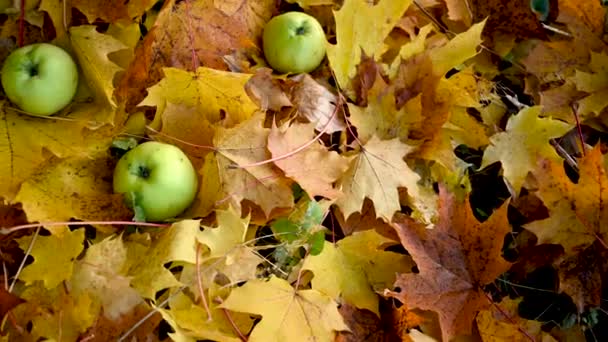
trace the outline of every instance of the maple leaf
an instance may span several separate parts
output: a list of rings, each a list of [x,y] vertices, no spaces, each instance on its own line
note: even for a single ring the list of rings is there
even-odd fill
[[[521,300],[516,300],[505,298],[499,303],[487,309],[480,311],[476,318],[477,327],[484,342],[500,342],[505,341],[522,342],[534,340],[535,341],[542,341],[545,334],[541,329],[542,323],[537,321],[520,318],[518,312],[518,306]]]
[[[429,53],[433,66],[433,74],[444,76],[448,71],[475,56],[478,52],[477,50],[482,42],[481,34],[486,22],[485,20],[484,20],[473,25],[466,31],[455,36],[444,45],[435,49],[432,49]]]
[[[559,277],[559,285],[560,291],[569,295],[577,307],[579,315],[590,307],[595,307],[600,306],[602,301],[603,275],[608,271],[607,266],[604,261],[608,255],[604,242],[596,241],[592,245],[577,253],[564,256],[555,263]]]
[[[247,95],[244,87],[252,75],[216,70],[200,66],[195,73],[175,68],[163,68],[164,78],[148,89],[148,96],[138,106],[153,106],[157,107],[154,126],[160,119],[167,103],[190,106],[196,109],[199,113],[199,117],[190,120],[206,120],[214,124],[223,121],[226,126],[230,127],[251,117],[258,108]]]
[[[255,326],[249,337],[250,341],[307,341],[314,340],[327,341],[332,340],[335,331],[349,330],[337,309],[337,304],[330,297],[315,290],[294,290],[287,281],[272,276],[269,280],[251,280],[240,287],[233,289],[229,296],[220,307],[233,311],[250,313],[262,316],[262,320]]]
[[[572,125],[549,118],[539,118],[541,108],[537,106],[523,109],[516,115],[509,118],[505,132],[495,134],[490,137],[490,144],[484,152],[481,169],[497,161],[501,162],[505,179],[515,195],[519,194],[521,188],[528,173],[535,169],[538,156],[555,160],[561,159],[550,144],[549,140],[563,135],[572,128]]]
[[[366,197],[373,201],[377,217],[381,217],[388,220],[400,209],[398,191],[399,187],[407,188],[409,196],[416,197],[417,191],[417,182],[420,177],[410,169],[403,159],[413,148],[400,142],[398,138],[390,140],[381,140],[374,135],[361,149],[350,163],[350,167],[338,182],[338,187],[345,194],[336,200],[336,204],[342,211],[346,218],[354,212],[360,211]]]
[[[89,22],[93,22],[97,19],[100,19],[106,22],[114,23],[127,24],[132,22],[134,18],[140,17],[157,2],[154,0],[142,0],[130,2],[125,2],[121,0],[111,0],[106,2],[100,3],[83,0],[76,0],[70,4],[70,5],[76,8],[86,16]]]
[[[387,252],[382,249],[390,240],[380,235],[375,230],[360,231],[339,241],[335,246],[327,241],[320,255],[309,256],[305,259],[301,269],[313,271],[312,288],[330,296],[336,300],[341,297],[347,302],[359,308],[367,309],[379,316],[378,299],[377,291],[382,291],[386,288],[391,287],[395,279],[395,274],[409,272],[413,265],[409,257],[392,252]]]
[[[207,311],[200,306],[194,303],[185,294],[181,293],[172,298],[169,310],[159,309],[164,319],[171,325],[175,332],[170,334],[174,341],[179,341],[200,339],[218,341],[237,342],[242,340],[235,333],[234,329],[235,325],[239,331],[244,332],[250,331],[253,324],[253,320],[249,315],[240,313],[232,313],[229,319],[215,301],[210,302],[210,307],[211,317],[208,317]],[[214,298],[219,296],[221,291],[214,289],[210,289]]]
[[[127,101],[127,109],[141,101],[144,89],[162,79],[164,67],[174,67],[192,71],[201,65],[220,70],[227,70],[228,66],[225,57],[235,52],[255,48],[255,42],[260,39],[264,25],[272,16],[276,9],[276,2],[272,0],[242,2],[241,6],[235,7],[235,3],[222,4],[227,2],[208,0],[186,2],[172,0],[166,2],[156,18],[154,26],[135,51],[134,61],[127,70],[118,90],[118,97]]]
[[[351,80],[355,75],[356,67],[361,61],[362,52],[369,56],[379,57],[383,52],[384,40],[411,4],[412,0],[398,1],[382,0],[372,7],[365,0],[347,0],[339,11],[334,12],[336,27],[337,45],[328,44],[327,55],[330,65],[341,88],[348,92],[351,88]]]
[[[201,67],[194,73],[174,68],[163,69],[165,77],[156,84],[148,89],[148,96],[138,105],[156,107],[156,114],[153,121],[150,125],[157,140],[170,142],[181,148],[194,160],[197,167],[201,165],[204,157],[211,149],[216,126],[231,127],[250,118],[257,111],[258,107],[248,96],[244,88],[252,75],[227,72]]]
[[[73,218],[83,220],[101,221],[120,220],[129,220],[132,216],[132,211],[125,205],[121,195],[113,193],[111,181],[114,167],[114,160],[104,153],[95,159],[74,157],[63,159],[53,158],[41,169],[23,183],[15,200],[21,202],[29,220],[43,222],[68,221]]]
[[[578,91],[590,94],[577,101],[578,106],[577,113],[584,119],[592,114],[599,115],[608,105],[608,82],[605,81],[608,76],[608,56],[604,53],[595,53],[591,51],[591,60],[588,66],[590,72],[578,70],[571,79]]]
[[[249,222],[249,217],[242,219],[239,213],[232,207],[227,210],[217,210],[216,214],[218,226],[217,228],[208,227],[204,226],[204,230],[198,234],[197,239],[200,243],[205,244],[210,250],[208,257],[212,258],[223,257],[236,247],[244,242],[248,228]]]
[[[21,183],[30,177],[50,157],[46,150],[59,157],[87,155],[90,147],[83,137],[84,132],[84,124],[79,120],[59,120],[38,118],[19,114],[9,109],[6,101],[0,101],[0,175],[0,195],[11,202],[18,190]]]
[[[368,91],[368,96],[369,100],[366,107],[361,107],[351,103],[347,103],[350,115],[349,120],[357,129],[358,138],[364,143],[368,141],[374,135],[382,139],[391,139],[395,138],[406,139],[410,130],[410,126],[422,120],[420,113],[420,108],[407,104],[398,110],[395,105],[396,99],[394,93],[389,91],[388,86],[381,77],[377,77],[373,85]]]
[[[0,319],[3,319],[5,315],[9,312],[16,306],[24,302],[24,300],[8,291],[4,287],[0,287]]]
[[[27,284],[31,284],[38,280],[42,281],[47,289],[54,288],[63,281],[68,279],[72,276],[75,258],[81,253],[84,247],[84,229],[79,229],[72,231],[67,230],[60,234],[56,234],[48,236],[36,236],[36,240],[30,253],[34,258],[34,262],[24,268],[19,278]],[[28,236],[17,239],[20,248],[26,252],[34,236]]]
[[[474,22],[487,19],[488,22],[484,31],[484,36],[494,38],[495,44],[500,44],[500,38],[504,39],[504,36],[514,36],[519,39],[534,38],[546,38],[546,32],[542,27],[541,23],[530,9],[529,4],[522,1],[514,1],[504,2],[500,0],[474,0],[468,3],[469,9],[472,13]],[[509,21],[504,19],[509,17]]]
[[[461,202],[440,186],[439,217],[435,229],[426,229],[423,225],[404,215],[397,215],[393,223],[402,243],[418,266],[419,274],[408,273],[399,274],[394,286],[401,290],[391,293],[409,308],[417,308],[438,312],[444,342],[448,341],[454,336],[471,333],[472,324],[477,312],[490,306],[492,300],[484,293],[483,288],[509,269],[510,265],[500,256],[505,235],[511,230],[507,218],[507,202],[492,214],[488,220],[482,223],[476,220],[468,203],[468,198]]]
[[[12,313],[19,327],[32,326],[30,333],[21,330],[15,332],[14,336],[20,336],[19,340],[33,341],[38,340],[61,340],[76,341],[82,333],[94,324],[97,313],[92,304],[92,300],[86,295],[73,295],[66,291],[64,286],[60,286],[50,289],[46,289],[38,282],[24,289],[20,296],[27,301],[13,309]],[[60,250],[59,246],[55,251]]]
[[[96,26],[90,26],[83,26],[71,27],[70,32],[71,42],[84,74],[88,85],[92,90],[97,101],[111,106],[115,108],[117,105],[113,97],[114,86],[113,81],[114,75],[123,69],[109,59],[108,54],[128,48],[122,42],[107,34],[102,34],[96,31]],[[112,117],[105,119],[109,122],[113,122]]]
[[[332,133],[345,130],[346,126],[343,118],[336,114],[337,109],[335,104],[339,101],[336,96],[324,86],[320,84],[307,74],[299,74],[290,79],[296,82],[290,91],[290,95],[299,115],[307,118],[310,122],[315,123],[315,130],[327,133]]]
[[[132,310],[143,301],[141,297],[130,285],[130,280],[126,275],[130,261],[127,256],[127,249],[121,237],[114,236],[105,239],[98,243],[94,244],[87,249],[84,257],[76,262],[70,284],[73,291],[77,294],[85,293],[96,299],[102,305],[104,316],[111,320],[116,321],[123,315]]]
[[[217,226],[213,228],[205,226],[203,231],[198,234],[197,241],[208,247],[209,251],[203,255],[203,261],[200,266],[203,271],[205,281],[213,281],[217,273],[220,273],[227,277],[233,284],[255,278],[257,267],[263,260],[251,247],[246,245],[246,238],[250,232],[249,227],[249,217],[241,218],[240,212],[237,212],[233,207],[226,210],[216,210]],[[185,268],[182,274],[181,281],[187,283],[194,284],[196,268]],[[204,284],[208,286],[211,284]]]
[[[242,200],[246,199],[258,205],[268,217],[274,208],[288,208],[293,206],[293,197],[289,182],[276,167],[270,163],[248,166],[256,163],[265,161],[270,158],[266,148],[269,130],[262,126],[262,115],[257,115],[231,129],[218,128],[214,140],[217,152],[207,155],[203,168],[201,190],[198,196],[197,210],[207,212],[209,206],[214,207],[221,204],[230,204],[234,207],[240,209]]]
[[[154,330],[158,327],[163,317],[158,313],[151,314],[152,307],[144,303],[141,303],[128,312],[124,314],[116,320],[109,319],[104,315],[98,316],[94,325],[89,328],[84,336],[92,336],[101,341],[112,341],[119,340],[123,334],[138,324],[137,328],[128,336],[137,341],[154,341],[157,337]]]
[[[467,27],[471,25],[472,19],[472,14],[468,3],[457,0],[446,0],[445,3],[446,3],[448,18],[454,21],[461,21]]]
[[[286,158],[282,158],[304,146],[314,139],[314,124],[295,124],[279,127],[273,126],[268,137],[268,149],[271,153],[273,158],[280,158],[274,162],[286,175],[298,183],[307,193],[310,197],[321,196],[331,199],[338,197],[341,193],[332,185],[348,168],[349,159],[342,156],[334,151],[330,151],[320,143],[315,141],[304,149]]]
[[[200,231],[198,220],[185,220],[173,224],[170,228],[165,228],[149,248],[137,254],[137,260],[133,261],[129,269],[128,276],[132,277],[131,286],[137,290],[143,297],[154,299],[155,295],[159,290],[182,285],[169,270],[164,267],[167,262],[179,261],[194,264],[196,263],[196,248],[195,243],[197,235]]]
[[[549,243],[562,245],[567,254],[583,250],[598,239],[604,243],[608,238],[608,232],[605,228],[605,222],[608,222],[608,207],[604,204],[608,199],[608,177],[604,168],[601,152],[598,146],[581,159],[579,166],[580,177],[578,183],[573,183],[568,177],[561,163],[545,159],[541,160],[538,168],[534,173],[538,183],[538,194],[549,211],[549,218],[528,223],[524,227],[534,233],[538,238],[538,244]]]
[[[284,107],[289,107],[293,106],[289,96],[284,90],[284,85],[280,79],[273,77],[273,69],[262,67],[257,70],[254,75],[250,78],[245,86],[245,89],[250,98],[255,102],[262,111],[272,110],[275,111],[279,111]]]

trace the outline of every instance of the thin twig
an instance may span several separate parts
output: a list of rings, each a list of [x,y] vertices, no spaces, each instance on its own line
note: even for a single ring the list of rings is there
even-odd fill
[[[240,330],[231,316],[229,310],[225,309],[226,308],[221,308],[222,311],[226,318],[229,322],[234,331],[239,337],[241,341],[245,342],[248,340],[247,338]],[[221,304],[223,302],[221,298],[220,297],[216,297],[216,301]]]
[[[208,317],[207,321],[209,322],[213,321],[212,314],[209,305],[207,301],[202,282],[202,277],[200,267],[201,242],[197,242],[195,262],[197,286],[199,293],[200,298],[202,302],[203,306],[207,313]]]
[[[36,240],[41,228],[39,225],[33,235],[31,240],[27,249],[20,265],[10,286],[8,290],[9,293],[12,292],[21,272],[23,269],[25,265],[27,257],[30,255]]]

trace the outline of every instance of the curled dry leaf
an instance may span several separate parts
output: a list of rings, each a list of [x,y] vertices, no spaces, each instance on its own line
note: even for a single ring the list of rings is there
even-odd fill
[[[291,78],[298,83],[293,88],[291,92],[292,101],[295,105],[299,113],[310,121],[316,124],[315,129],[318,131],[323,131],[327,133],[331,133],[344,130],[346,126],[343,118],[333,114],[336,109],[337,97],[324,86],[316,82],[313,78],[306,74],[302,74]]]
[[[272,76],[272,70],[268,68],[260,68],[249,80],[245,85],[245,89],[250,98],[259,106],[262,111],[270,110],[277,111],[281,110],[282,107],[292,107],[293,105],[289,98],[283,89],[281,80]]]

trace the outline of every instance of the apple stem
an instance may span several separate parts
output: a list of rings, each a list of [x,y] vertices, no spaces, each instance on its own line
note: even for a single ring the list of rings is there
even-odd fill
[[[24,15],[25,17],[25,0],[21,0],[20,3],[20,11],[19,22],[18,47],[22,47],[24,44],[24,36],[25,26],[24,24],[25,20]]]

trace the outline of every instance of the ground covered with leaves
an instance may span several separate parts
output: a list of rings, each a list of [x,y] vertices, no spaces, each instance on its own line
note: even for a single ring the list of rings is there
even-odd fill
[[[0,14],[0,62],[19,45],[49,41],[69,51],[77,60],[82,81],[73,102],[58,114],[44,118],[25,115],[3,97],[0,102],[0,252],[2,283],[0,287],[0,341],[246,341],[601,341],[607,339],[608,163],[606,140],[608,129],[608,48],[606,10],[600,1],[359,0],[235,1],[192,0],[140,1],[41,0],[37,7]],[[172,222],[133,222],[134,213],[112,189],[113,167],[125,151],[148,139],[174,144],[186,152],[199,174],[199,189],[193,205]],[[328,40],[327,58],[314,73],[280,76],[267,67],[260,48],[263,25],[276,14],[301,9],[320,20]]]

